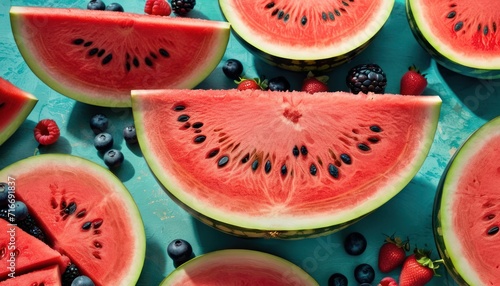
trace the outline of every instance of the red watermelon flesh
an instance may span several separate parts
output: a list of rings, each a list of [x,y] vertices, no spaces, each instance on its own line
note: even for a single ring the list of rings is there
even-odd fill
[[[310,94],[299,92],[287,92],[219,90],[146,90],[132,92],[134,118],[141,148],[148,163],[159,179],[176,199],[195,213],[224,224],[229,228],[240,228],[248,230],[290,231],[291,236],[295,230],[320,229],[354,220],[380,206],[401,190],[417,172],[428,152],[434,136],[441,101],[438,96],[410,97],[394,95],[355,95],[343,92]]]
[[[31,94],[22,90],[10,82],[0,77],[0,146],[14,133],[25,120],[37,102],[38,100]]]
[[[61,286],[61,274],[57,265],[54,265],[49,267],[35,271],[0,282],[1,286]]]
[[[31,271],[36,270],[53,265],[58,265],[63,271],[69,261],[58,252],[52,249],[42,241],[25,232],[14,224],[11,224],[0,218],[0,280],[8,279]]]

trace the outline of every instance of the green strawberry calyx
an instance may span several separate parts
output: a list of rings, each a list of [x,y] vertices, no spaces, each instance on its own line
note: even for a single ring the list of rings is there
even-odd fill
[[[325,84],[327,84],[327,83],[329,79],[330,78],[326,75],[319,76],[315,76],[313,72],[311,71],[309,71],[306,77],[306,81],[308,79],[314,78],[319,81]]]
[[[425,267],[427,267],[433,270],[435,276],[440,276],[436,271],[436,269],[438,269],[440,265],[439,264],[443,263],[443,259],[435,260],[430,259],[431,252],[430,250],[422,249],[415,248],[414,253],[416,261],[421,265]]]
[[[425,78],[426,76],[426,74],[421,73],[421,72],[418,67],[414,64],[412,65],[407,69],[410,71],[411,71],[415,72],[419,74],[423,77]]]
[[[409,238],[405,239],[407,240],[403,240],[399,237],[395,237],[394,234],[390,236],[387,236],[386,234],[385,242],[394,244],[400,248],[401,248],[406,251],[410,251],[410,247]]]

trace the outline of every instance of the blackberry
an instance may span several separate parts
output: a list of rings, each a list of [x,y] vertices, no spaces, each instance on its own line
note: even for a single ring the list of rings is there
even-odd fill
[[[346,78],[346,83],[351,92],[355,94],[362,92],[366,94],[369,92],[380,94],[384,93],[387,82],[386,76],[384,72],[380,66],[376,64],[362,64],[354,67],[350,69]]]
[[[23,220],[17,223],[18,227],[19,227],[26,232],[39,239],[45,242],[45,235],[34,218],[29,214],[28,215],[24,220]]]
[[[25,230],[26,232],[40,240],[44,242],[46,242],[45,238],[45,234],[44,233],[38,226],[35,225],[31,227],[30,228]]]
[[[80,271],[79,270],[75,264],[71,263],[66,268],[63,274],[62,275],[62,286],[71,286],[71,284],[75,278],[81,275]]]
[[[177,14],[180,15],[184,15],[191,11],[193,9],[194,9],[196,2],[195,0],[172,0],[171,3],[172,10]]]

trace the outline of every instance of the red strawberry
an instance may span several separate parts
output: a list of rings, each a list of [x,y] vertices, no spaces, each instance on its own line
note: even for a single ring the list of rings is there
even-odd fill
[[[436,275],[435,271],[439,266],[434,264],[437,262],[441,262],[443,260],[437,261],[432,261],[430,258],[430,252],[425,250],[415,249],[414,253],[407,257],[403,265],[399,279],[399,286],[422,286],[430,282],[432,278]]]
[[[241,79],[234,82],[238,84],[237,89],[240,90],[256,90],[261,89],[261,90],[265,89],[266,85],[266,80],[262,81],[258,78],[249,79],[245,78],[239,78]]]
[[[44,119],[40,121],[37,124],[34,129],[34,134],[36,141],[40,143],[42,145],[48,145],[52,144],[56,142],[60,136],[60,132],[59,128],[54,120],[50,119]]]
[[[427,86],[428,82],[424,74],[421,74],[419,70],[414,66],[409,67],[408,71],[402,76],[400,83],[400,94],[405,95],[421,95]]]
[[[146,0],[145,6],[144,7],[144,11],[146,14],[164,16],[168,16],[170,15],[172,10],[170,5],[167,1],[163,0]]]
[[[377,286],[398,286],[397,282],[394,278],[390,277],[384,277],[379,283]]]
[[[385,243],[381,247],[379,251],[378,261],[378,265],[380,272],[387,273],[393,270],[402,265],[406,257],[406,251],[408,250],[409,246],[408,240],[403,241],[398,237],[395,238],[392,236],[386,238]]]
[[[321,76],[315,77],[313,73],[309,72],[306,78],[304,79],[301,90],[309,93],[324,92],[328,91],[327,80],[328,82],[328,76]]]

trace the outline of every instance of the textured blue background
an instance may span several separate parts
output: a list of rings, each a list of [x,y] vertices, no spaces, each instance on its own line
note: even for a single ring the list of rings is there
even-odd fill
[[[356,284],[353,273],[355,266],[361,263],[368,263],[376,267],[378,250],[386,234],[396,234],[409,237],[413,246],[426,247],[433,250],[433,258],[438,258],[432,234],[432,206],[438,182],[443,171],[451,156],[468,135],[488,120],[500,115],[500,81],[482,80],[462,76],[438,66],[418,44],[411,33],[406,18],[404,1],[398,0],[387,23],[371,45],[360,56],[329,73],[331,90],[346,90],[344,79],[348,69],[358,63],[374,62],[380,64],[388,76],[387,92],[398,93],[400,77],[411,64],[416,64],[427,74],[429,85],[424,94],[438,94],[443,100],[442,111],[434,143],[428,157],[419,173],[403,191],[383,206],[356,224],[333,235],[297,241],[283,241],[258,239],[252,240],[233,237],[214,230],[198,222],[170,200],[155,180],[144,160],[138,147],[129,148],[120,137],[122,128],[132,123],[131,109],[101,108],[76,102],[57,93],[40,81],[25,64],[18,51],[11,33],[8,12],[11,5],[38,5],[58,7],[86,7],[86,1],[25,0],[9,1],[2,0],[0,4],[0,76],[40,98],[38,103],[28,118],[14,135],[0,147],[0,168],[34,154],[37,144],[32,135],[33,126],[42,118],[54,118],[61,127],[61,138],[55,145],[41,149],[41,153],[68,153],[87,158],[99,164],[104,165],[102,160],[92,145],[93,135],[88,126],[89,117],[101,111],[111,120],[110,132],[115,135],[115,146],[123,151],[126,160],[123,166],[115,172],[128,188],[137,202],[145,223],[147,239],[147,257],[139,285],[156,285],[175,268],[166,253],[166,245],[175,238],[183,238],[191,242],[197,255],[224,248],[244,248],[260,250],[280,256],[300,266],[309,273],[322,285],[326,285],[329,276],[335,272],[345,273],[352,285]],[[266,65],[247,52],[235,38],[231,37],[226,53],[218,67],[198,88],[230,88],[235,86],[233,82],[224,77],[220,66],[228,58],[238,58],[244,63],[246,77],[283,75],[290,80],[294,89],[298,89],[305,74],[285,71]],[[357,257],[347,257],[342,247],[343,238],[352,231],[358,231],[366,235],[369,244],[365,253]],[[216,0],[198,0],[196,8],[189,16],[224,21]],[[142,13],[144,0],[121,1],[126,11]],[[442,276],[433,279],[431,285],[454,285],[442,267],[439,271]],[[389,275],[397,279],[399,274],[396,270]],[[377,273],[376,281],[386,275]]]

